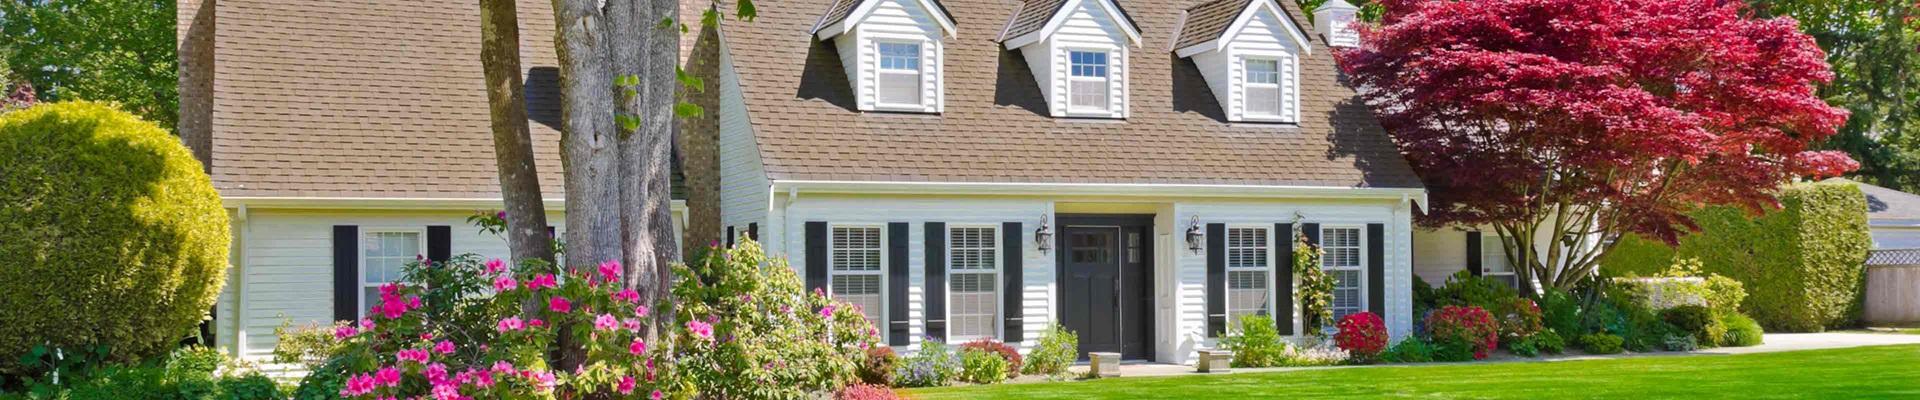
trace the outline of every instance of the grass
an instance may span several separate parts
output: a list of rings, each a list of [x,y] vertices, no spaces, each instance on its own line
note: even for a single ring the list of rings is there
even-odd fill
[[[1778,398],[1920,398],[1920,344],[1737,355],[1697,355],[1552,362],[1525,362],[1323,369],[1267,373],[1129,378],[1087,381],[934,388],[902,392],[911,399],[1076,399],[1129,398],[1227,399],[1288,397],[1293,398],[1469,398],[1481,399],[1596,398],[1730,398],[1753,399]]]

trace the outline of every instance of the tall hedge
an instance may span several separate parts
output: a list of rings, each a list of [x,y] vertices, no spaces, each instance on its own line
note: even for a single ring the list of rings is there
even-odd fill
[[[1857,318],[1863,280],[1863,263],[1872,244],[1867,222],[1865,197],[1852,182],[1794,184],[1784,188],[1780,197],[1783,208],[1755,217],[1733,207],[1708,207],[1691,213],[1702,231],[1684,236],[1676,249],[1659,242],[1636,237],[1625,238],[1603,262],[1603,271],[1616,274],[1630,272],[1646,275],[1664,270],[1676,258],[1700,258],[1706,272],[1717,273],[1741,281],[1749,294],[1740,309],[1772,332],[1811,332],[1851,325]]]
[[[229,241],[228,217],[203,167],[173,135],[151,123],[99,102],[47,103],[0,115],[0,234],[0,336],[0,372],[37,344],[80,349],[106,345],[115,359],[132,360],[165,353],[196,327],[210,309],[224,280]]]

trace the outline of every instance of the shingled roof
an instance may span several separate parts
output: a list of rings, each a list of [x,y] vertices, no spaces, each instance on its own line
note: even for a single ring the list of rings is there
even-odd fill
[[[1214,0],[1197,5],[1187,10],[1186,20],[1180,28],[1179,39],[1172,48],[1177,50],[1217,39],[1227,30],[1241,12],[1250,4],[1253,0]]]
[[[1366,107],[1341,80],[1325,43],[1313,38],[1314,51],[1302,59],[1303,120],[1299,125],[1229,124],[1194,64],[1150,43],[1171,43],[1179,13],[1199,1],[1118,1],[1146,37],[1132,52],[1130,117],[1124,121],[1051,118],[1022,56],[1002,48],[991,35],[959,35],[945,43],[946,105],[944,114],[859,113],[834,46],[804,34],[836,0],[792,0],[779,7],[762,8],[753,22],[727,20],[723,28],[765,169],[771,179],[930,182],[1113,183],[1214,184],[1416,188],[1422,185]],[[943,0],[959,27],[1008,26],[1009,38],[1032,24],[1060,7],[1061,0],[1028,0],[1020,4],[996,0]],[[1287,13],[1301,14],[1292,1],[1282,1]]]
[[[479,60],[480,32],[477,2],[442,0],[336,2],[302,0],[219,0],[213,80],[212,180],[225,197],[406,198],[499,198],[499,189],[484,80]],[[561,163],[557,155],[559,118],[558,72],[552,41],[551,2],[540,0],[519,1],[522,58],[534,148],[543,190],[549,199],[562,196]],[[681,192],[680,174],[676,173],[676,193]]]

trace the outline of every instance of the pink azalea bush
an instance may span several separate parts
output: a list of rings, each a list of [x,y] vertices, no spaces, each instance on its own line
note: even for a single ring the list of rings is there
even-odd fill
[[[615,261],[584,271],[567,272],[537,262],[507,268],[503,262],[464,255],[445,262],[419,261],[407,267],[404,281],[382,287],[366,318],[334,332],[344,343],[332,359],[343,365],[344,384],[338,395],[351,399],[609,398],[614,399],[707,398],[795,398],[834,393],[855,381],[855,365],[877,340],[877,333],[859,312],[846,312],[854,307],[805,290],[783,260],[767,260],[756,245],[747,244],[723,251],[716,248],[692,266],[678,265],[670,302],[652,307],[672,310],[671,316],[650,316],[638,293],[620,284],[624,268]],[[582,345],[579,368],[555,371],[551,352],[564,340]],[[540,305],[523,314],[522,304]]]

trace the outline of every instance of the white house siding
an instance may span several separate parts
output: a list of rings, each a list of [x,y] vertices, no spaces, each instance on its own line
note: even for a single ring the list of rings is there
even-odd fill
[[[718,111],[719,135],[719,157],[721,196],[721,223],[723,227],[734,227],[737,235],[747,229],[749,223],[760,222],[761,241],[770,242],[780,234],[766,227],[769,192],[769,184],[738,81],[739,78],[729,51],[723,47],[720,57],[719,107]]]
[[[1244,59],[1251,57],[1277,59],[1281,75],[1281,88],[1288,95],[1284,98],[1283,110],[1292,115],[1286,120],[1299,121],[1298,76],[1298,60],[1302,50],[1296,39],[1297,28],[1277,14],[1263,2],[1255,2],[1251,14],[1243,16],[1246,22],[1238,31],[1227,32],[1219,39],[1227,42],[1224,50],[1210,50],[1191,56],[1230,121],[1265,120],[1246,117]]]
[[[1054,208],[1061,202],[1103,202],[1144,204],[1154,210],[1154,244],[1158,250],[1154,264],[1155,283],[1155,359],[1161,362],[1190,363],[1201,349],[1216,347],[1217,340],[1205,337],[1206,256],[1188,251],[1183,232],[1197,214],[1199,223],[1257,224],[1265,226],[1293,222],[1296,214],[1305,218],[1300,222],[1339,225],[1385,224],[1385,315],[1391,336],[1396,340],[1406,338],[1410,329],[1412,260],[1411,203],[1397,200],[1222,199],[1054,198],[1035,196],[927,196],[812,194],[802,192],[791,198],[776,196],[770,220],[784,239],[769,245],[789,258],[796,273],[804,273],[805,246],[802,234],[806,221],[824,221],[834,224],[883,225],[890,222],[909,222],[909,293],[907,302],[911,340],[916,344],[926,335],[922,305],[924,285],[924,222],[956,224],[1019,222],[1023,224],[1024,341],[1016,346],[1025,351],[1035,344],[1042,329],[1055,321],[1055,252],[1040,253],[1033,245],[1033,231],[1043,216],[1059,215]]]
[[[844,62],[854,61],[848,64],[850,82],[856,82],[860,110],[883,109],[876,105],[878,56],[875,43],[883,41],[896,42],[917,42],[921,44],[922,92],[922,109],[904,111],[937,112],[941,111],[943,56],[942,45],[943,29],[929,10],[924,9],[917,0],[877,0],[868,15],[856,22],[851,16],[846,23],[855,24],[853,38],[836,38],[836,44]],[[848,53],[855,53],[857,58],[849,60]]]
[[[1126,118],[1129,109],[1130,65],[1130,40],[1121,22],[1111,19],[1099,1],[1079,1],[1073,9],[1068,11],[1059,28],[1049,37],[1021,48],[1023,56],[1035,72],[1035,77],[1050,100],[1050,114],[1057,117],[1068,116],[1082,116],[1108,118]],[[1069,54],[1070,50],[1109,51],[1110,101],[1109,113],[1098,115],[1068,114]]]
[[[357,225],[363,230],[395,228],[421,230],[430,225],[451,225],[451,254],[475,253],[490,258],[508,258],[509,252],[504,239],[480,232],[466,223],[465,219],[472,214],[473,210],[407,211],[286,210],[251,209],[236,234],[242,254],[234,268],[240,271],[223,291],[222,298],[233,298],[236,288],[242,303],[237,307],[223,307],[220,337],[225,345],[245,344],[233,353],[251,358],[269,358],[277,339],[273,334],[276,327],[289,319],[295,327],[313,323],[330,323],[333,319],[333,286],[332,225]],[[549,221],[559,230],[564,221],[563,214],[549,213]]]
[[[1467,268],[1468,263],[1466,244],[1467,231],[1477,231],[1482,233],[1483,246],[1492,246],[1499,238],[1498,230],[1491,226],[1466,227],[1462,226],[1450,226],[1441,228],[1418,228],[1414,230],[1414,273],[1430,285],[1437,287],[1445,284],[1449,277]],[[1537,259],[1545,261],[1547,247],[1554,245],[1549,239],[1550,234],[1546,232],[1536,234],[1535,244],[1539,250]],[[1483,252],[1483,257],[1504,257],[1503,254]],[[1582,246],[1598,245],[1590,240]]]

